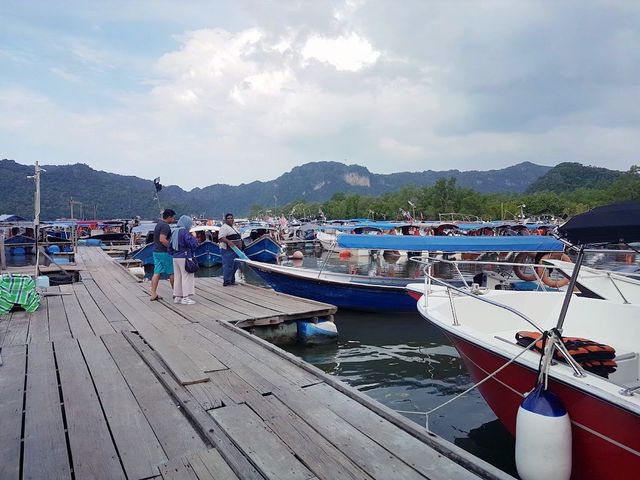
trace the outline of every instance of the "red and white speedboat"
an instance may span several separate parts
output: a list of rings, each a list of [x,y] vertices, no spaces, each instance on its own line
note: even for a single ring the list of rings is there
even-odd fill
[[[566,363],[554,362],[548,369],[548,389],[562,399],[571,419],[572,461],[571,479],[615,479],[640,478],[640,305],[578,296],[561,292],[525,292],[476,289],[475,293],[445,286],[428,287],[422,283],[408,285],[409,293],[416,298],[419,313],[446,333],[458,351],[474,382],[479,382],[519,354],[516,360],[479,388],[486,401],[508,430],[515,435],[516,415],[523,398],[535,385],[541,354],[530,350],[523,352],[524,348],[516,343],[515,334],[519,331],[546,331],[559,326],[564,337],[583,337],[615,348],[617,369],[606,378],[589,372],[574,369]],[[634,232],[628,226],[624,237],[612,224],[610,238],[637,241],[638,226]],[[573,244],[591,243],[583,226],[580,235],[573,233],[566,235]],[[574,268],[574,284],[580,269],[582,252]],[[598,241],[610,241],[598,226]],[[639,213],[631,221],[640,223]],[[568,291],[574,291],[571,282]]]

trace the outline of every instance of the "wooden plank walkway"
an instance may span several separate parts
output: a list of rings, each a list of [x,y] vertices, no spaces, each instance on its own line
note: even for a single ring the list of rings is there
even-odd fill
[[[215,279],[197,279],[197,305],[187,306],[150,301],[144,287],[97,248],[84,247],[79,254],[84,269],[81,283],[51,288],[40,309],[31,315],[20,311],[0,318],[0,346],[3,363],[0,367],[0,479],[78,478],[149,479],[361,479],[425,479],[510,478],[501,472],[435,436],[324,373],[230,323],[259,319],[286,318],[314,311],[332,312],[330,307],[244,286],[223,289]]]

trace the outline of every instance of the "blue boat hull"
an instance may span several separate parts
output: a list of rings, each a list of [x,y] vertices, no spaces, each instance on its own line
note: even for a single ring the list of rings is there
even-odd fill
[[[195,257],[199,265],[205,268],[208,268],[221,263],[221,257],[220,252],[219,245],[208,240],[198,245],[198,246],[195,250]]]
[[[244,250],[245,255],[250,259],[256,261],[268,263],[275,263],[281,251],[281,246],[271,238],[268,236],[263,236],[246,246]]]
[[[338,283],[320,279],[310,279],[290,276],[282,273],[253,267],[253,270],[268,284],[272,287],[275,291],[322,302],[334,305],[341,309],[346,309],[366,311],[380,311],[411,312],[415,311],[416,301],[409,296],[404,287],[384,287],[373,285],[351,284]]]
[[[154,264],[153,255],[154,248],[154,244],[150,243],[139,249],[133,252],[130,256],[130,258],[139,260],[142,262],[143,266],[152,265]]]

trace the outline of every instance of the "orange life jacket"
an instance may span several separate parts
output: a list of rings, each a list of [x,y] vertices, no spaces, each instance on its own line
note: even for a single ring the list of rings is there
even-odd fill
[[[613,347],[580,337],[563,337],[562,339],[565,347],[574,360],[575,360],[586,370],[606,378],[616,370],[617,365],[614,359],[616,355],[615,350]],[[518,344],[527,347],[540,336],[540,332],[518,331],[515,336]],[[542,353],[543,349],[543,343],[540,339],[534,346],[534,350]],[[562,354],[557,350],[555,350],[554,357],[556,360],[566,362]]]

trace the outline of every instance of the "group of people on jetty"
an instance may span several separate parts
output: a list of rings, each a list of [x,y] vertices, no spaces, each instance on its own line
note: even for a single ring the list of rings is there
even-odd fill
[[[172,229],[170,225],[176,222],[176,212],[171,209],[165,209],[162,214],[162,218],[157,223],[154,230],[154,271],[151,282],[151,301],[156,301],[162,298],[157,293],[159,282],[162,275],[168,276],[173,290],[173,303],[191,305],[196,303],[193,297],[195,293],[195,271],[198,267],[192,268],[194,249],[198,246],[198,241],[190,232],[193,222],[191,217],[183,214],[177,221],[177,228]],[[218,235],[223,271],[223,286],[235,286],[235,275],[237,268],[235,248],[241,248],[242,242],[240,233],[234,226],[234,217],[232,213],[227,213]]]

